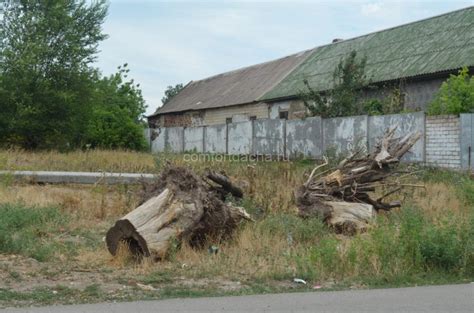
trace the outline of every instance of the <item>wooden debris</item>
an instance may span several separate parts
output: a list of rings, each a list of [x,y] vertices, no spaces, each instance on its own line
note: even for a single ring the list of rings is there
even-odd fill
[[[384,202],[385,198],[399,191],[403,185],[399,181],[389,182],[389,178],[394,178],[398,174],[392,169],[397,166],[403,156],[417,141],[421,136],[420,132],[409,134],[400,139],[395,137],[396,126],[388,129],[381,140],[376,144],[373,152],[365,155],[358,151],[341,161],[337,167],[317,174],[317,170],[328,164],[327,158],[322,165],[318,165],[311,173],[308,179],[296,192],[297,205],[299,209],[299,215],[303,217],[310,217],[315,216],[322,219],[340,233],[352,234],[365,229],[376,212],[380,210],[388,211],[401,205],[400,201]],[[372,199],[370,195],[379,186],[390,186],[393,188],[377,199]]]
[[[169,166],[158,177],[156,183],[146,186],[144,198],[148,199],[135,209],[117,221],[114,226],[109,229],[106,236],[106,244],[111,254],[115,255],[120,242],[125,242],[133,254],[138,256],[151,257],[156,261],[166,257],[172,244],[178,244],[184,241],[193,246],[203,245],[207,239],[224,239],[230,236],[239,223],[244,220],[251,220],[250,216],[243,208],[234,206],[230,203],[224,203],[228,193],[238,198],[243,196],[242,191],[231,182],[224,174],[211,171],[207,171],[205,177],[199,177],[190,170],[182,167]]]

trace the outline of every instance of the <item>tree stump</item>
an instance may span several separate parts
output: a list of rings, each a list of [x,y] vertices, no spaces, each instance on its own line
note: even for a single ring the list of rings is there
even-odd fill
[[[224,201],[228,193],[242,196],[242,191],[234,185],[230,181],[225,175],[208,171],[205,177],[199,177],[186,168],[168,166],[157,179],[156,183],[146,187],[144,198],[148,199],[138,207],[117,221],[114,226],[109,229],[106,236],[106,242],[108,249],[112,255],[116,254],[120,242],[125,242],[133,254],[138,256],[151,257],[156,261],[166,258],[172,243],[185,241],[192,246],[201,246],[209,239],[224,239],[230,236],[241,221],[251,219],[249,215],[243,208],[234,206]],[[212,177],[218,177],[219,186],[212,184]],[[210,177],[211,181],[206,180]]]

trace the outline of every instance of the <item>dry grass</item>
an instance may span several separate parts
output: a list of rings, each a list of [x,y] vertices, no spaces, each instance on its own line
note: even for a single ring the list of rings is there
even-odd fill
[[[136,193],[132,189],[120,186],[106,186],[60,185],[9,185],[11,186],[0,185],[0,203],[8,203],[21,204],[25,206],[42,207],[56,206],[61,208],[63,212],[67,213],[75,217],[76,224],[85,226],[92,221],[102,221],[122,215],[136,207],[137,203]]]
[[[95,150],[85,151],[80,150],[67,153],[60,153],[56,151],[33,152],[16,149],[0,150],[0,170],[32,170],[55,171],[113,172],[146,173],[153,173],[156,169],[155,162],[153,156],[149,153],[126,151]]]

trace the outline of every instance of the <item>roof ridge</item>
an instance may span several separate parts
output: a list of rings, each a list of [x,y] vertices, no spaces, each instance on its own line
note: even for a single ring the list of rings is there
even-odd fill
[[[473,5],[463,8],[452,11],[447,12],[421,19],[390,27],[360,35],[346,39],[345,39],[341,41],[333,42],[317,46],[308,50],[311,50],[337,44],[346,43],[350,41],[376,34],[384,32],[393,30],[399,28],[405,27],[409,25],[417,24],[423,22],[434,19],[439,18],[443,16],[450,15],[458,12],[465,11],[472,9],[474,9],[474,5]]]

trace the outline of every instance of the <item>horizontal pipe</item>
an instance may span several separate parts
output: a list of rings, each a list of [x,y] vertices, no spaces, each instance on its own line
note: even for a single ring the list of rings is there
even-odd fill
[[[12,177],[16,181],[20,181],[32,183],[68,184],[94,184],[98,183],[109,184],[137,184],[143,182],[150,182],[155,179],[155,175],[143,173],[117,173],[95,172],[75,172],[53,171],[0,171],[0,178]]]

